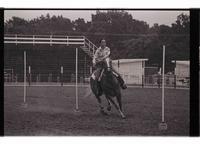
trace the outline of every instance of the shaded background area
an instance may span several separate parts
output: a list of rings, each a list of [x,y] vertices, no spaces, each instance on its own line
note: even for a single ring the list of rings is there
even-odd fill
[[[139,18],[134,16],[134,12],[140,13],[137,11],[113,10],[105,10],[101,11],[99,10],[91,12],[91,20],[85,20],[88,18],[78,18],[74,19],[65,16],[61,14],[59,15],[46,13],[44,9],[43,13],[47,15],[42,15],[34,18],[26,19],[22,17],[14,15],[11,19],[7,19],[4,23],[4,34],[18,34],[39,35],[43,34],[50,35],[81,35],[85,36],[90,40],[96,45],[99,46],[99,40],[105,37],[107,44],[111,49],[112,53],[111,55],[112,59],[132,58],[149,58],[148,66],[156,66],[161,67],[162,56],[160,54],[162,51],[162,45],[166,45],[166,72],[172,71],[173,67],[171,60],[189,60],[189,27],[190,23],[189,18],[188,11],[179,14],[174,22],[171,23],[171,25],[167,24],[160,24],[156,23],[150,25],[149,23],[144,20],[142,16]],[[166,14],[164,18],[169,19],[170,12],[150,11],[152,13],[148,14],[157,13],[157,16],[159,13]],[[28,14],[34,13],[34,10],[27,10]],[[72,13],[72,11],[64,11],[65,12]],[[178,13],[180,11],[173,11]]]
[[[38,45],[40,44],[35,45],[27,44],[23,45],[17,44],[19,45],[11,44],[5,44],[4,47],[4,69],[7,69],[8,73],[12,73],[13,81],[19,82],[23,82],[24,80],[24,51],[26,51],[27,67],[27,76],[29,72],[29,67],[30,65],[31,73],[31,82],[60,82],[61,80],[61,65],[63,68],[63,77],[62,81],[67,83],[75,81],[75,79],[76,47],[75,46],[57,45],[49,46],[51,45]],[[88,77],[90,73],[91,59],[81,48],[79,48],[78,53],[78,80],[80,83],[80,79],[83,79]],[[13,71],[12,72],[8,71],[9,69]],[[72,80],[74,76],[74,80],[72,81]]]

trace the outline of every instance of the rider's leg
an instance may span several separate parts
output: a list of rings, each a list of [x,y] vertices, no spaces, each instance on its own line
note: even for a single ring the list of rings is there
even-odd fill
[[[94,73],[95,73],[95,80],[97,85],[98,93],[97,91],[98,95],[98,96],[102,95],[102,90],[100,84],[99,79],[101,72],[102,69],[99,67],[97,67]]]
[[[114,76],[115,74],[119,82],[121,87],[123,88],[121,89],[126,89],[127,87],[123,79],[119,73],[113,68],[112,69],[112,70],[114,74]]]
[[[101,68],[99,67],[97,67],[96,72],[96,80],[98,81],[99,78],[101,73]]]

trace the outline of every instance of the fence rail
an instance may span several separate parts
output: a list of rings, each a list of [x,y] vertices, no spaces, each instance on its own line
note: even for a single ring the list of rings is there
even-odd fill
[[[59,35],[25,35],[9,34],[5,34],[4,37],[4,43],[7,44],[34,44],[32,45],[39,44],[47,44],[52,46],[53,45],[68,45],[66,46],[72,45],[76,45],[80,46],[81,49],[91,57],[93,57],[94,53],[97,48],[98,47],[94,44],[84,36],[77,36]]]
[[[85,37],[83,36],[70,36],[48,35],[5,35],[4,38],[4,43],[8,43],[21,44],[53,44],[57,44],[74,45],[79,45],[84,46],[85,44]]]
[[[38,83],[39,84],[44,82],[48,84],[49,83],[60,83],[61,85],[64,83],[75,83],[75,74],[71,74],[71,75],[66,73],[60,74],[59,73],[55,74],[50,73],[48,74],[27,74],[27,78],[26,79],[28,84],[31,85],[32,83],[36,84]],[[155,76],[153,75],[146,76],[126,75],[122,75],[123,78],[128,85],[137,86],[143,86],[141,87],[149,86],[156,87],[160,88],[162,83],[162,77]],[[165,78],[165,87],[174,87],[172,88],[180,87],[189,88],[190,83],[190,79],[187,77],[180,77],[173,75],[169,75],[171,76],[166,75]],[[8,75],[4,75],[4,83],[10,84],[9,83],[15,84],[23,82],[23,78],[24,74],[6,74]],[[86,75],[83,73],[79,73],[78,76],[78,83],[83,83],[88,84],[90,75]]]

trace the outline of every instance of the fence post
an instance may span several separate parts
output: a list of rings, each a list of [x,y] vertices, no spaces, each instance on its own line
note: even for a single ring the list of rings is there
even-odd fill
[[[61,66],[61,86],[63,86],[63,66]]]
[[[50,46],[52,46],[52,35],[50,35]]]
[[[29,77],[28,75],[29,79],[28,78],[29,81],[29,87],[31,84],[31,68],[30,65],[28,69],[29,71]]]
[[[84,35],[83,39],[84,38],[84,47],[86,47],[85,42],[86,41],[85,38],[86,39]]]
[[[144,75],[142,75],[142,89],[144,86]]]
[[[158,88],[160,88],[160,85],[162,81],[161,75],[159,73],[158,78]]]
[[[61,82],[60,81],[60,77],[58,75],[57,77],[57,83]]]
[[[18,81],[18,75],[16,73],[15,80],[16,84]]]
[[[70,37],[66,36],[67,46],[69,46],[69,38]]]
[[[17,34],[15,34],[15,43],[17,46]]]
[[[33,45],[35,45],[35,36],[33,34]]]
[[[176,90],[176,75],[174,73],[174,87]]]
[[[39,78],[39,74],[37,74],[36,78],[36,82],[39,83],[40,82]]]
[[[14,75],[13,68],[11,74],[12,72],[11,77],[12,80],[10,81],[14,82]]]
[[[41,76],[39,72],[38,79],[40,83],[41,81]]]
[[[87,63],[86,59],[87,60],[85,55],[84,64],[84,78],[83,82],[85,83],[86,73],[87,67]]]

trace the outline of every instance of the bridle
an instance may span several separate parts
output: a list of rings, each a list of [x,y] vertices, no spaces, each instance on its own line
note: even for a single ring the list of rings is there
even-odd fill
[[[107,66],[103,68],[100,74],[98,81],[100,81],[102,77],[105,70],[106,68],[108,72],[111,72],[111,65],[110,61],[111,63],[110,58],[106,58],[104,61],[104,64]]]
[[[110,71],[111,71],[111,66],[110,62],[111,62],[109,57],[105,59],[105,62],[107,66],[107,70]]]

